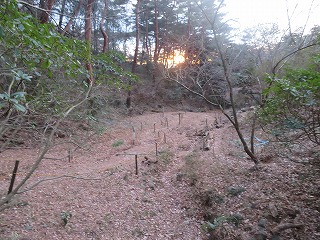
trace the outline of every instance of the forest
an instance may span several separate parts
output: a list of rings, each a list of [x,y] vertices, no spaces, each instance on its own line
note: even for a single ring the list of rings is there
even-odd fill
[[[0,7],[0,239],[237,239],[241,240],[280,239],[318,239],[320,235],[320,167],[320,24],[307,29],[305,25],[295,29],[291,23],[288,10],[288,28],[282,29],[276,23],[260,25],[241,32],[232,25],[226,14],[225,0],[173,1],[161,0],[2,0]],[[132,164],[132,155],[135,161],[135,170]],[[85,219],[91,222],[87,225],[83,224]]]

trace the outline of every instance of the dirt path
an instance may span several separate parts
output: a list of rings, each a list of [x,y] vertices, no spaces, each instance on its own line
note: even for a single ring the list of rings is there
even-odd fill
[[[184,182],[179,180],[179,175],[185,164],[185,157],[200,149],[201,145],[193,135],[207,124],[212,124],[218,113],[173,113],[157,113],[136,117],[128,118],[108,128],[106,133],[91,143],[90,152],[79,150],[75,152],[70,163],[65,160],[46,160],[39,169],[35,176],[30,182],[34,183],[46,177],[55,177],[63,175],[74,176],[78,178],[62,178],[42,183],[33,190],[20,195],[17,206],[2,213],[0,223],[1,229],[0,236],[7,237],[20,237],[17,239],[203,239],[205,235],[201,228],[201,220],[189,186]],[[60,216],[62,212],[73,215],[64,227]],[[60,149],[49,154],[53,158],[59,158],[66,149]],[[133,154],[138,154],[139,175],[135,175],[135,161]],[[20,152],[10,152],[6,157],[17,158]],[[26,161],[33,159],[31,152]],[[157,142],[158,156],[155,155]],[[1,189],[6,187],[2,184]],[[144,162],[146,156],[148,161]]]
[[[165,113],[154,113],[125,118],[120,121],[106,124],[106,128],[102,135],[79,145],[69,163],[67,155],[71,145],[65,143],[59,145],[48,153],[44,161],[26,187],[29,187],[43,179],[54,178],[54,180],[42,182],[33,189],[17,196],[14,206],[0,213],[0,240],[18,239],[23,240],[57,239],[76,240],[99,239],[103,240],[130,239],[166,240],[170,239],[189,240],[216,239],[233,240],[272,239],[273,229],[281,229],[281,239],[318,240],[320,235],[319,194],[319,169],[314,165],[304,165],[295,163],[286,158],[274,156],[278,145],[255,146],[263,162],[257,170],[251,170],[253,164],[244,153],[235,132],[226,119],[222,118],[219,112],[204,113],[180,112],[180,125],[178,111]],[[11,170],[15,160],[20,159],[18,180],[24,175],[37,155],[37,151],[33,149],[16,149],[6,151],[0,155],[0,192],[5,195],[10,179]],[[239,114],[244,136],[248,138],[251,130],[244,114]],[[202,134],[204,129],[210,129],[208,138],[210,145],[208,151],[203,151],[203,138]],[[210,239],[203,228],[209,220],[213,229]],[[293,223],[303,227],[291,229],[281,228]],[[256,131],[256,136],[263,140],[267,138],[262,131]],[[138,154],[138,176],[135,172],[135,154]],[[60,214],[70,217],[65,225]],[[219,123],[219,129],[214,123],[217,118]]]

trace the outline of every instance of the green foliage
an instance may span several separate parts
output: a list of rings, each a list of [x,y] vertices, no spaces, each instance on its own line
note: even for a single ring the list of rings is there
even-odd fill
[[[0,129],[0,139],[5,132],[16,127],[5,121],[22,126],[28,125],[31,118],[37,118],[37,129],[46,129],[43,125],[49,122],[55,122],[57,118],[61,117],[66,110],[83,100],[89,90],[87,82],[90,73],[87,69],[87,64],[93,64],[94,85],[90,92],[92,101],[87,101],[87,106],[76,109],[75,115],[80,119],[96,121],[97,111],[105,109],[107,89],[112,85],[119,89],[126,89],[130,88],[131,83],[136,77],[124,71],[121,66],[125,61],[125,57],[121,53],[111,51],[103,54],[93,55],[90,43],[61,35],[53,24],[42,24],[35,18],[29,14],[19,10],[15,0],[0,4]],[[92,103],[96,99],[101,99],[102,106]]]
[[[227,191],[229,195],[233,196],[237,196],[246,191],[246,189],[244,187],[240,186],[232,186],[228,188]]]
[[[311,141],[320,144],[320,129],[320,121],[319,117],[320,111],[320,73],[319,69],[314,67],[316,64],[306,69],[287,69],[284,76],[281,78],[268,76],[267,82],[272,86],[264,92],[269,96],[260,114],[263,120],[267,123],[272,123],[276,128],[277,135],[282,134],[289,131],[294,132],[300,131],[305,133]]]
[[[228,223],[232,223],[236,226],[240,226],[239,225],[243,219],[243,218],[241,215],[237,214],[232,214],[234,215],[226,216],[223,215],[216,218],[211,222],[208,221],[203,224],[202,227],[205,231],[210,232],[216,229],[224,223],[226,222]]]
[[[122,139],[115,141],[112,145],[112,147],[118,147],[124,144],[124,141]]]
[[[11,1],[6,5],[0,5],[0,20],[1,32],[0,36],[2,40],[0,43],[0,67],[1,96],[0,107],[6,111],[12,107],[19,111],[25,112],[26,108],[25,106],[28,102],[28,109],[35,111],[48,110],[52,109],[54,113],[58,111],[59,100],[63,98],[64,90],[63,92],[56,82],[61,78],[67,79],[81,75],[85,75],[87,71],[83,66],[82,62],[86,59],[86,46],[83,42],[61,36],[55,29],[53,25],[47,24],[39,24],[38,21],[31,16],[22,12],[18,11],[15,1]],[[47,103],[56,102],[56,108],[50,108]]]
[[[94,76],[96,83],[104,83],[117,88],[118,89],[129,89],[132,83],[138,81],[138,79],[135,75],[130,72],[124,71],[121,64],[125,63],[126,59],[123,54],[115,51],[107,51],[109,52],[99,54],[93,56],[93,63],[95,71],[94,72]]]
[[[166,149],[165,150],[159,151],[159,157],[162,162],[166,164],[167,164],[172,160],[173,154],[172,152]]]
[[[62,211],[60,214],[60,217],[63,222],[63,223],[65,227],[70,219],[71,219],[72,215],[70,212],[66,211]]]
[[[120,64],[125,62],[125,58],[122,54],[113,51],[91,57],[91,47],[83,41],[65,37],[59,34],[51,24],[40,24],[37,19],[25,13],[18,11],[15,1],[11,1],[6,5],[0,6],[0,37],[2,40],[0,43],[0,66],[1,86],[0,93],[10,86],[12,77],[17,81],[11,86],[9,96],[15,90],[22,89],[31,95],[26,100],[33,100],[33,105],[29,104],[37,110],[48,109],[50,103],[55,102],[55,106],[54,111],[59,112],[63,106],[62,100],[66,98],[66,92],[72,91],[77,89],[80,93],[85,91],[82,80],[87,78],[89,74],[84,64],[91,60],[96,70],[94,73],[98,83],[102,83],[114,85],[118,88],[125,88],[129,79],[135,79],[135,77],[121,68]]]

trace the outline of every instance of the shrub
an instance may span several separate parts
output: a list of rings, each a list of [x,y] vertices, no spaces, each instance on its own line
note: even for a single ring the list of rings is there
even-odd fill
[[[269,77],[267,81],[272,86],[264,93],[269,96],[260,114],[261,117],[265,123],[271,123],[273,127],[273,132],[277,137],[288,140],[300,139],[306,136],[310,141],[320,146],[320,70],[312,66],[307,69],[287,69],[283,78],[277,78]]]

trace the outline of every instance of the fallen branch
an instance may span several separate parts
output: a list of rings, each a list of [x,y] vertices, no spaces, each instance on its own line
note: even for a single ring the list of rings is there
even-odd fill
[[[66,175],[62,175],[62,176],[50,178],[44,179],[41,180],[24,190],[17,192],[17,194],[21,194],[23,193],[31,190],[41,183],[44,182],[58,179],[63,178],[70,178],[84,180],[103,180],[100,178],[87,178],[74,176]]]
[[[280,233],[281,232],[287,229],[294,228],[296,228],[301,229],[304,225],[305,224],[301,224],[287,223],[283,223],[285,224],[281,224],[272,229],[271,231],[273,235],[274,236],[278,236]]]

